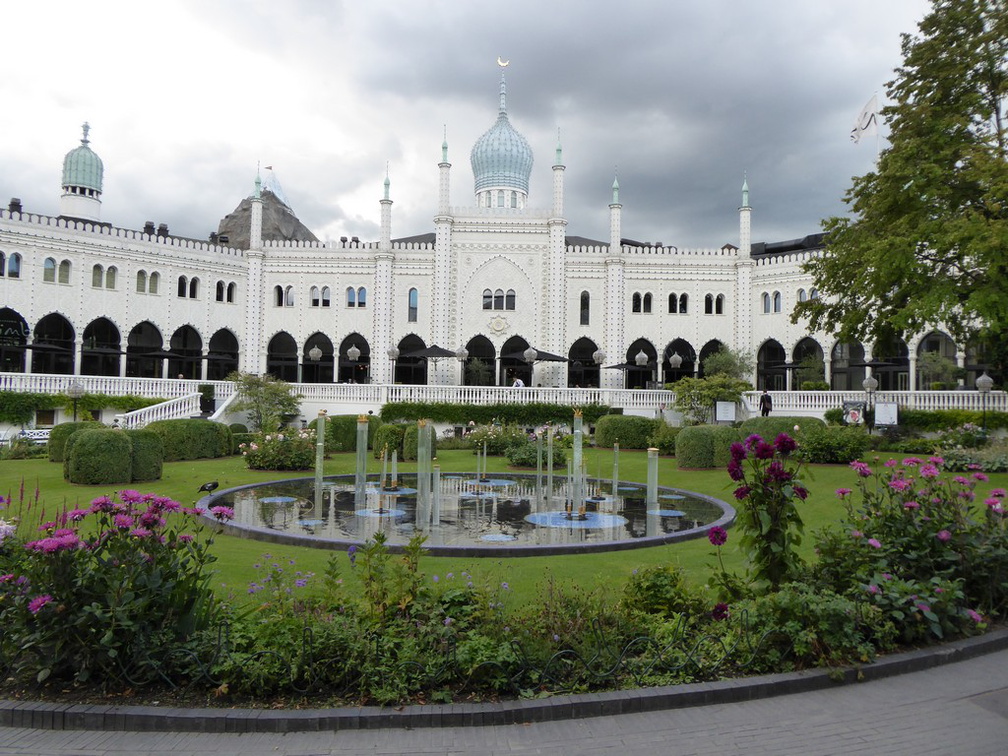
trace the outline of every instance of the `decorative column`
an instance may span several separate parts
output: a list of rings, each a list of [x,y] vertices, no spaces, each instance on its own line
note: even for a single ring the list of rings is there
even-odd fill
[[[622,253],[621,232],[621,209],[618,180],[614,179],[612,187],[612,201],[610,205],[610,239],[608,252],[605,260],[606,282],[604,309],[604,340],[603,349],[609,354],[609,359],[621,362],[625,359],[624,329],[626,305],[625,298],[625,260]],[[622,374],[615,371],[600,371],[599,388],[617,388]]]

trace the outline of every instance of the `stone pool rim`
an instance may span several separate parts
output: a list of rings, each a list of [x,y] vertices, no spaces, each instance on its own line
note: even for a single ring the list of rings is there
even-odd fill
[[[423,545],[424,553],[431,556],[494,558],[505,558],[583,554],[587,553],[621,551],[659,546],[705,537],[710,529],[717,527],[728,528],[736,519],[736,510],[728,503],[715,497],[681,488],[658,486],[658,492],[683,491],[721,509],[722,514],[717,520],[697,528],[654,536],[611,541],[580,543],[529,545],[487,543],[459,545]],[[323,538],[305,534],[278,531],[264,527],[218,522],[209,511],[219,497],[242,490],[278,484],[306,481],[314,482],[314,475],[245,484],[214,492],[200,499],[195,506],[203,509],[203,517],[209,521],[216,532],[271,544],[295,546],[333,551],[344,551],[353,545],[359,547],[366,542],[361,540]],[[406,544],[386,544],[391,553],[402,553]],[[322,480],[337,478],[353,479],[353,473],[327,476]],[[515,473],[525,477],[534,477],[534,473]],[[645,491],[647,486],[640,485],[638,490]]]

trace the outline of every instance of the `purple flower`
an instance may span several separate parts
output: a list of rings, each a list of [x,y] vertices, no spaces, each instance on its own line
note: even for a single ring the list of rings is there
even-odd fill
[[[754,451],[754,456],[760,460],[767,460],[773,458],[775,450],[773,445],[761,439],[756,444]]]
[[[794,493],[797,497],[803,501],[807,499],[809,491],[804,487],[800,485],[795,485],[793,488]]]
[[[896,460],[889,458],[883,465],[887,468],[891,468],[896,466],[897,464]]]
[[[718,526],[714,526],[708,530],[708,538],[711,544],[718,548],[727,542],[728,536],[727,531],[722,527]]]
[[[914,457],[909,457],[902,460],[902,465],[906,467],[913,467],[917,466],[921,464],[921,459]]]
[[[1004,498],[1008,493],[1004,488],[995,488],[990,491],[990,496],[998,498]]]
[[[295,580],[295,586],[298,587],[304,587],[307,585],[307,581],[308,582],[306,578],[303,578]]]
[[[114,526],[121,530],[127,530],[133,527],[133,519],[131,516],[124,514],[116,514],[113,519]]]
[[[912,488],[912,481],[902,478],[894,478],[889,481],[888,485],[893,491],[904,492]]]
[[[872,472],[870,468],[866,463],[859,461],[852,461],[849,466],[861,477],[865,478],[871,476]]]
[[[718,602],[714,607],[711,613],[712,618],[716,621],[722,621],[728,618],[730,613],[728,604],[723,602]]]
[[[836,496],[842,499],[851,494],[852,490],[848,488],[839,488],[835,490]]]
[[[452,618],[450,617],[446,617],[443,623],[446,627],[450,626],[453,622]]]
[[[921,466],[919,470],[921,477],[928,479],[934,479],[938,477],[940,473],[939,472],[938,467],[933,464],[926,464]]]
[[[868,538],[867,542],[871,547],[877,549],[881,548],[881,543],[877,539],[873,538]]]
[[[437,576],[436,574],[432,576],[432,580],[434,583],[438,583],[440,579],[438,575]]]
[[[744,479],[744,471],[742,465],[736,460],[732,459],[727,466],[727,470],[730,477],[733,481],[739,481]]]
[[[982,482],[986,482],[990,479],[987,475],[981,472],[974,472],[971,477],[976,481]]]
[[[786,433],[781,432],[776,438],[774,444],[778,453],[786,455],[794,451],[797,447],[796,441]]]
[[[217,506],[211,507],[209,511],[218,521],[225,522],[234,518],[234,512],[233,508],[221,505]]]
[[[919,502],[912,500],[905,502],[903,506],[905,510],[918,510],[920,507]]]
[[[778,482],[786,482],[792,479],[793,474],[785,469],[783,463],[778,460],[774,460],[767,468],[767,476],[772,480]]]
[[[735,489],[733,493],[734,497],[738,500],[743,500],[747,498],[751,492],[751,488],[747,485],[743,485]]]
[[[509,584],[506,582],[502,582],[501,585],[502,590],[506,591],[509,590]]]
[[[877,594],[881,591],[876,584],[870,584],[867,588],[867,592],[873,595]]]
[[[943,543],[948,542],[952,537],[950,532],[946,529],[942,529],[936,534],[936,538]]]
[[[42,608],[53,601],[53,597],[48,594],[43,594],[32,599],[28,605],[28,609],[33,615],[37,615]]]
[[[732,461],[740,462],[746,458],[746,450],[742,443],[738,442],[733,442],[730,447],[730,457]]]
[[[929,456],[929,462],[937,467],[941,467],[945,461],[943,457],[937,456]]]
[[[192,534],[188,533],[182,533],[178,535],[178,541],[182,543],[188,543],[192,542],[194,538]]]
[[[752,451],[758,443],[763,441],[762,437],[757,434],[753,434],[747,437],[744,443],[745,449]]]
[[[931,611],[930,606],[923,602],[919,602],[914,606],[923,612],[927,612]]]
[[[982,623],[984,620],[983,616],[979,613],[972,609],[966,609],[965,612],[966,615],[977,624]]]

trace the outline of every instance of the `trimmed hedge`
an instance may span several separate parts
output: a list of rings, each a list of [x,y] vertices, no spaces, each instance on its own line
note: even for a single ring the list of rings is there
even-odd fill
[[[164,455],[164,445],[162,439],[157,433],[144,429],[124,431],[131,444],[131,482],[161,480]]]
[[[508,447],[505,453],[510,466],[536,469],[538,462],[538,446],[535,441],[527,440],[519,444],[514,444]],[[554,444],[553,451],[553,465],[555,470],[564,468],[567,463],[567,453],[565,448]],[[548,463],[546,450],[544,447],[542,461],[544,472]]]
[[[736,428],[729,425],[716,425],[711,432],[713,449],[713,466],[716,468],[726,468],[730,458],[730,447],[732,443],[743,440],[745,436],[740,428]]]
[[[357,427],[358,415],[345,414],[341,415],[331,415],[326,417],[325,448],[326,453],[352,452],[356,450],[357,442]],[[368,415],[368,447],[373,448],[374,439],[378,429],[382,424],[382,419],[376,415]],[[318,419],[316,418],[307,424],[317,430]]]
[[[798,433],[798,454],[808,463],[835,464],[845,464],[863,457],[869,446],[869,438],[862,427],[812,426]]]
[[[613,447],[618,440],[621,449],[649,449],[651,438],[660,423],[664,425],[664,421],[637,416],[617,415],[606,415],[599,418],[595,423],[595,442],[598,447]]]
[[[132,460],[133,454],[131,440],[122,430],[102,428],[93,430],[80,430],[72,436],[65,463],[65,477],[69,482],[89,485],[102,484],[119,484],[132,482]]]
[[[387,422],[402,420],[414,421],[426,418],[438,423],[445,423],[457,425],[467,425],[470,420],[478,425],[496,423],[533,427],[549,422],[556,424],[572,424],[574,409],[581,408],[585,424],[594,424],[601,417],[609,413],[611,408],[598,404],[588,404],[578,407],[567,405],[547,403],[506,403],[479,405],[450,402],[429,403],[425,402],[399,402],[384,405],[381,411],[381,418]]]
[[[913,410],[900,407],[898,413],[899,427],[904,430],[917,433],[938,432],[959,427],[967,423],[979,425],[983,422],[983,411],[950,409],[946,410]],[[1008,429],[1008,413],[1003,412],[987,411],[986,422],[988,429]],[[824,413],[825,420],[831,425],[840,425],[843,421],[843,410],[839,408],[831,408]],[[871,416],[870,410],[865,416]]]
[[[658,449],[661,455],[672,456],[675,454],[675,444],[678,433],[682,430],[682,426],[672,426],[662,421],[659,421],[649,440],[649,447],[653,447]]]
[[[83,429],[97,429],[104,426],[92,420],[77,422],[67,422],[56,425],[51,429],[48,444],[48,459],[52,462],[63,462],[65,458],[65,445],[70,436],[77,431]]]
[[[175,461],[224,457],[232,454],[232,432],[228,426],[203,419],[178,419],[152,422],[145,428],[158,434],[164,443],[164,461]]]
[[[376,433],[373,445],[373,454],[375,459],[381,459],[383,455],[383,450],[387,449],[389,455],[391,456],[392,451],[397,451],[401,454],[404,435],[408,426],[402,423],[388,423],[380,426]]]
[[[676,437],[676,448],[677,468],[682,469],[707,469],[715,467],[714,456],[714,432],[719,426],[705,425],[684,427]]]

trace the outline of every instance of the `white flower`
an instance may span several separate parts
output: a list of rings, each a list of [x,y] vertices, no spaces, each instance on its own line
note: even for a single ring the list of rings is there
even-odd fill
[[[0,519],[0,544],[8,538],[13,536],[16,532],[15,526],[9,523],[4,520]]]

